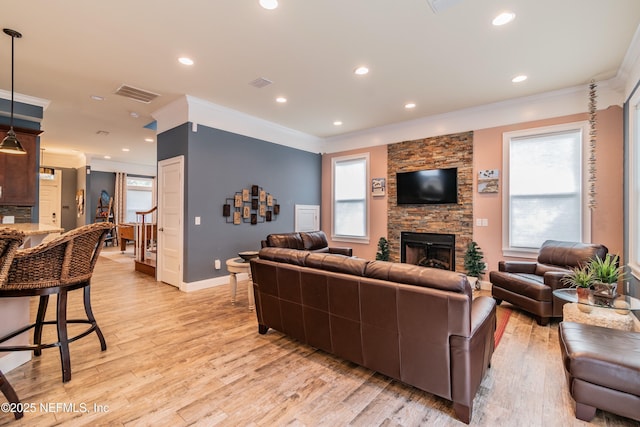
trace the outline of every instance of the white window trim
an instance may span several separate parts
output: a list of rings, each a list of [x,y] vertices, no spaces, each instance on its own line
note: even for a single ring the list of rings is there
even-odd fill
[[[364,159],[366,164],[366,183],[370,183],[370,157],[369,152],[337,157],[332,157],[331,182],[331,238],[333,241],[365,244],[369,244],[370,240],[370,195],[368,189],[365,184],[365,205],[366,213],[365,236],[361,237],[338,235],[335,234],[334,220],[335,198],[334,190],[335,186],[335,165],[339,162],[360,159]]]
[[[638,116],[640,113],[640,90],[629,99],[628,106],[628,118],[627,116],[629,147],[628,170],[627,182],[628,202],[629,254],[627,262],[631,273],[635,278],[640,280],[640,264],[638,261],[640,254],[640,245],[638,232],[640,232],[640,225],[637,220],[639,213],[637,209],[639,201],[638,198],[640,174],[640,123],[638,123]]]
[[[587,243],[591,242],[591,212],[588,206],[588,177],[589,139],[589,125],[588,121],[581,121],[556,125],[527,129],[516,131],[503,133],[503,154],[502,211],[502,248],[503,256],[536,259],[539,252],[537,249],[532,249],[514,248],[510,247],[509,235],[510,229],[509,192],[509,151],[511,139],[521,137],[531,137],[537,135],[560,132],[565,132],[575,130],[581,130],[581,138],[582,160],[581,165],[582,187],[581,191],[582,195],[582,242]]]

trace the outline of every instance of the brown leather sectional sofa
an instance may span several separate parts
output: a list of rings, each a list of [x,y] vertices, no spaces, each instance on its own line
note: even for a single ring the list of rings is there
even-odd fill
[[[490,281],[492,285],[492,295],[499,305],[503,300],[519,307],[535,316],[538,324],[542,326],[547,325],[551,317],[562,317],[563,313],[562,308],[565,302],[552,295],[553,290],[566,287],[562,282],[562,278],[573,268],[585,263],[596,256],[604,258],[608,251],[606,247],[600,244],[586,244],[582,243],[551,240],[547,240],[542,245],[536,262],[530,261],[499,261],[499,271],[490,271]]]
[[[352,248],[346,247],[329,247],[326,235],[323,231],[315,231],[313,232],[300,232],[276,233],[268,235],[266,239],[261,242],[261,247],[272,247],[287,248],[301,250],[305,250],[313,252],[325,252],[339,254],[348,256],[352,256]]]
[[[263,334],[273,328],[307,344],[452,401],[456,416],[465,423],[470,423],[474,397],[489,366],[494,348],[494,334],[496,323],[494,299],[487,297],[472,298],[472,290],[465,275],[454,272],[405,264],[366,260],[338,255],[280,248],[262,248],[258,257],[251,260],[259,332]]]

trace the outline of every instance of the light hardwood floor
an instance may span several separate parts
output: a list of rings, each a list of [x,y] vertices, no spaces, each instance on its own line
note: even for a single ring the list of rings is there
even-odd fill
[[[245,282],[239,284],[237,305],[231,306],[228,285],[186,294],[134,271],[133,265],[109,248],[97,265],[92,284],[93,309],[109,347],[102,353],[94,334],[71,344],[72,381],[62,384],[58,349],[43,350],[43,355],[7,374],[23,403],[32,405],[35,412],[26,413],[22,420],[14,422],[12,414],[0,413],[0,424],[37,426],[68,425],[161,426],[212,425],[307,426],[463,426],[454,416],[452,403],[297,342],[273,330],[265,335],[258,335],[255,314],[248,311]],[[541,328],[526,314],[514,310],[501,342],[493,357],[492,366],[475,399],[471,426],[571,426],[590,425],[575,419],[560,359],[556,322]],[[602,426],[637,426],[634,421],[599,411],[592,424]],[[70,296],[70,319],[81,314],[81,293]],[[52,319],[54,303],[49,304],[48,317]],[[55,331],[50,328],[44,334],[52,337]]]

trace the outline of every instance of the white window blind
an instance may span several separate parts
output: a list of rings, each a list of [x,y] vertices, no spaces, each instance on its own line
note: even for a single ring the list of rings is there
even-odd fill
[[[367,213],[367,200],[368,160],[366,156],[333,159],[333,238],[347,238],[361,239],[368,238]]]
[[[537,250],[545,240],[551,239],[582,242],[584,233],[583,206],[583,128],[573,129],[528,135],[512,136],[508,138],[508,167],[507,204],[507,248],[518,250]]]

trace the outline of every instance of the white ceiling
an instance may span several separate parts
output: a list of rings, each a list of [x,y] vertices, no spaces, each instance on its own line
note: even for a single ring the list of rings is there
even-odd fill
[[[20,31],[24,37],[15,41],[15,92],[51,101],[43,116],[41,142],[49,150],[78,150],[95,159],[109,154],[113,161],[155,164],[155,143],[143,142],[156,133],[142,127],[154,120],[151,113],[186,94],[309,134],[324,138],[451,111],[566,88],[616,77],[640,22],[640,0],[463,0],[436,14],[425,0],[279,0],[280,8],[270,11],[260,8],[257,0],[113,0],[100,2],[81,0],[2,0],[0,26]],[[0,33],[0,89],[10,90],[10,37]],[[162,95],[147,105],[114,94],[122,83]],[[502,27],[491,26],[493,17],[506,9],[517,14],[514,22]],[[259,90],[248,83],[260,76],[274,83]],[[353,70],[364,63],[372,70],[367,76],[355,76]],[[178,63],[179,56],[189,56],[196,62],[191,68]],[[522,72],[530,77],[524,83],[514,84],[511,79]],[[418,105],[413,111],[402,108],[410,100]],[[276,96],[286,96],[287,104],[275,103]],[[103,95],[105,101],[93,101],[89,95]],[[334,126],[334,120],[342,120],[343,126]]]

